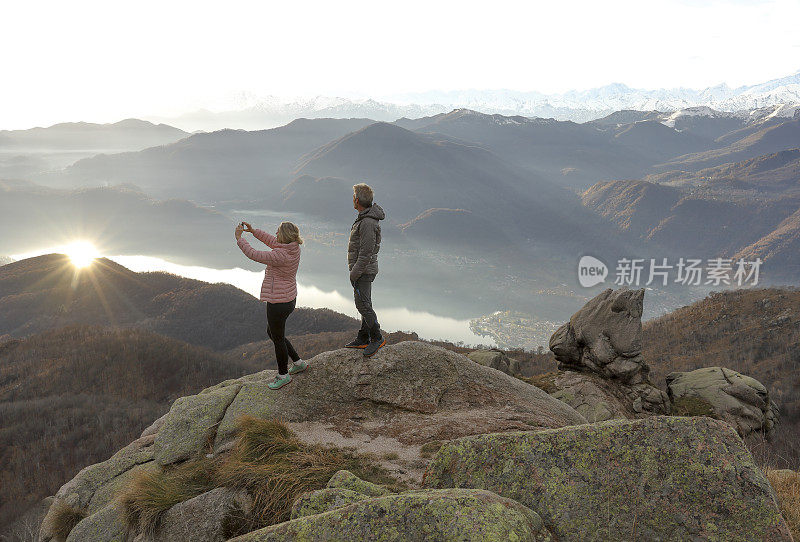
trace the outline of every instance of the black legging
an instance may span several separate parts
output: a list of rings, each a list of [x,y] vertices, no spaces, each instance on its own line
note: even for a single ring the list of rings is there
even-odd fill
[[[296,302],[296,298],[291,301],[280,303],[273,303],[267,302],[267,334],[274,343],[275,353],[279,371],[279,375],[288,373],[288,356],[295,362],[300,359],[291,343],[285,336],[285,326],[288,316],[293,312]]]

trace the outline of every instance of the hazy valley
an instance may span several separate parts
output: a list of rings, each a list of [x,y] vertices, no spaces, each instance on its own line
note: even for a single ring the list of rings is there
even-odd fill
[[[366,181],[373,185],[388,216],[384,226],[384,299],[391,305],[465,320],[502,310],[518,311],[543,322],[556,322],[589,296],[603,286],[585,289],[577,284],[576,260],[587,254],[600,258],[610,269],[607,285],[620,258],[741,258],[764,261],[759,279],[766,284],[795,284],[800,274],[796,246],[798,121],[792,108],[772,106],[733,114],[700,107],[671,112],[621,111],[584,123],[481,113],[463,109],[416,119],[403,118],[391,123],[359,119],[299,119],[278,128],[252,131],[228,130],[190,135],[143,123],[132,138],[129,125],[69,125],[72,144],[65,143],[62,126],[10,133],[15,141],[60,152],[80,143],[88,148],[101,133],[117,146],[158,144],[145,149],[85,157],[64,167],[18,175],[4,175],[1,221],[4,233],[0,254],[23,255],[51,251],[75,238],[90,238],[106,254],[153,256],[176,263],[218,269],[259,268],[242,259],[232,242],[231,226],[243,219],[266,226],[287,218],[298,223],[308,242],[300,275],[305,282],[327,292],[346,292],[347,282],[335,270],[344,267],[343,250],[352,214],[346,195],[353,183]],[[654,316],[701,297],[718,285],[653,284],[646,315]]]

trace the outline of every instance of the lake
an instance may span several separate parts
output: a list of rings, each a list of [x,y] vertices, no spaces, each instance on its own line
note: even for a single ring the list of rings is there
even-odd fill
[[[414,331],[423,339],[441,339],[452,342],[463,342],[470,345],[481,344],[495,346],[491,338],[478,336],[469,329],[470,319],[459,319],[436,315],[423,311],[412,310],[406,307],[386,305],[381,303],[382,296],[380,288],[376,288],[373,294],[373,300],[382,330],[389,332],[396,331]],[[258,298],[264,273],[251,271],[239,268],[225,269],[215,269],[207,267],[179,265],[160,258],[147,256],[115,255],[107,258],[136,272],[153,271],[163,271],[190,278],[212,283],[229,283]],[[312,284],[304,283],[301,276],[298,280],[297,307],[326,308],[361,319],[355,308],[351,290],[342,292],[338,290],[325,291]]]

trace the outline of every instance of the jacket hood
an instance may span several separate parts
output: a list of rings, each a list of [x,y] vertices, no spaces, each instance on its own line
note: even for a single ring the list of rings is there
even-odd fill
[[[277,242],[277,237],[274,244],[276,248],[286,249],[286,250],[290,251],[300,250],[300,245],[295,240],[290,243],[283,243]]]
[[[373,218],[377,220],[383,220],[385,217],[385,212],[378,204],[374,203],[371,206],[358,213],[359,218],[368,217]]]
[[[294,241],[290,243],[280,243],[276,242],[275,244],[277,248],[280,248],[285,249],[291,251],[299,251],[300,249],[300,244],[295,241]]]

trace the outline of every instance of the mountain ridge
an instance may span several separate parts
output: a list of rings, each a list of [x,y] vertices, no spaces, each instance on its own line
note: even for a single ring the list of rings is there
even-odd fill
[[[178,117],[146,117],[155,120],[182,124],[193,129],[204,126],[213,128],[225,125],[249,128],[281,124],[293,117],[364,116],[383,121],[393,121],[402,117],[419,117],[438,114],[460,108],[469,108],[492,114],[544,117],[581,122],[591,121],[624,109],[670,112],[685,108],[703,106],[733,112],[783,104],[800,104],[800,72],[760,83],[732,88],[722,84],[700,89],[675,88],[669,89],[635,89],[622,83],[613,83],[595,88],[548,94],[534,91],[490,90],[458,90],[443,92],[430,91],[377,99],[373,98],[363,99],[318,96],[313,98],[283,98],[275,96],[249,96],[250,104],[243,109],[214,112],[200,110],[186,113]]]
[[[109,325],[122,328],[133,327],[155,332],[196,345],[220,351],[264,339],[266,320],[263,302],[230,284],[213,284],[159,272],[136,273],[106,258],[97,259],[87,270],[76,271],[66,255],[51,254],[18,261],[0,267],[0,310],[4,315],[0,328],[0,335],[19,337],[70,324]],[[356,319],[331,311],[299,307],[293,316],[293,332],[300,333],[349,330],[358,326]]]

